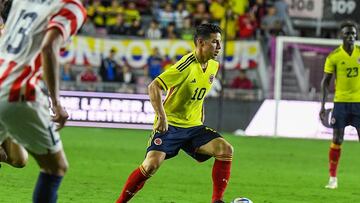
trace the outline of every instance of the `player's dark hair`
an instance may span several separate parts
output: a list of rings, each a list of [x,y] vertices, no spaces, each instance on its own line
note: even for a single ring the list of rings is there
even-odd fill
[[[358,26],[355,22],[350,20],[345,20],[347,21],[343,21],[340,25],[340,29],[342,29],[346,27],[353,27],[357,29],[355,30],[358,30]]]
[[[348,27],[354,27],[356,31],[356,36],[355,38],[357,41],[359,33],[358,26],[356,22],[349,20],[345,20],[347,21],[343,21],[340,25],[340,32],[343,28]]]
[[[206,23],[207,24],[202,24],[196,27],[196,29],[194,35],[194,42],[196,46],[197,39],[201,37],[201,38],[208,39],[210,38],[210,34],[215,33],[222,33],[222,32],[221,28],[217,25],[216,24]]]
[[[0,14],[3,19],[4,23],[5,23],[8,17],[12,3],[12,0],[6,0],[8,1],[4,2],[3,9],[2,9]]]

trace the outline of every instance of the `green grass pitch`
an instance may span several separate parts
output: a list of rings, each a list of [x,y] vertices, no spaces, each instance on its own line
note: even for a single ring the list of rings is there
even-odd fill
[[[344,142],[338,175],[340,187],[336,190],[327,190],[323,188],[328,179],[327,166],[327,158],[329,141],[254,137],[237,137],[226,133],[224,137],[234,146],[235,150],[231,179],[224,199],[229,203],[234,197],[244,196],[250,198],[256,203],[360,203],[360,144],[356,142]],[[150,131],[66,127],[62,132],[62,138],[70,164],[70,168],[60,188],[58,203],[114,203],[130,172],[141,164],[143,157]],[[157,174],[148,181],[143,188],[131,202],[136,203],[209,203],[212,191],[211,172],[213,160],[199,164],[183,153],[175,158],[165,161]],[[0,171],[0,203],[24,203],[31,202],[32,191],[38,174],[38,168],[33,159],[30,159],[28,165],[22,169],[12,168],[4,164]]]

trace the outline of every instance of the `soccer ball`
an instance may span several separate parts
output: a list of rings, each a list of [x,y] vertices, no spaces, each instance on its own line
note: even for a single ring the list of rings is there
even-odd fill
[[[243,197],[238,198],[234,199],[231,203],[253,203],[250,199]]]

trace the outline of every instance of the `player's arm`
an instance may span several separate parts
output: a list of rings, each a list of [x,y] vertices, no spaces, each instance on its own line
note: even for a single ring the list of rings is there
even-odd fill
[[[332,77],[333,74],[329,73],[324,73],[323,80],[322,78],[321,85],[321,93],[322,97],[321,102],[321,109],[319,115],[321,120],[323,120],[325,116],[325,103],[327,99],[327,97],[329,90],[330,84]]]
[[[153,107],[158,117],[157,123],[155,125],[154,130],[162,133],[167,131],[168,130],[168,126],[166,114],[164,108],[162,101],[162,87],[156,79],[149,84],[148,89],[150,100]]]
[[[42,43],[41,50],[42,64],[44,73],[44,77],[50,96],[53,110],[55,115],[54,114],[53,120],[59,124],[58,129],[61,129],[64,125],[68,117],[68,115],[61,105],[59,99],[59,68],[58,55],[60,47],[63,41],[62,34],[59,29],[55,28],[47,31]]]
[[[66,41],[68,40],[70,36],[75,35],[80,28],[84,22],[86,18],[86,11],[82,4],[78,1],[74,0],[67,0],[63,7],[55,15],[51,16],[47,29],[47,31],[42,43],[41,55],[45,78],[52,102],[52,106],[54,113],[53,121],[58,123],[58,130],[62,128],[64,125],[68,116],[68,115],[61,105],[59,101],[59,68],[58,55],[60,46]]]

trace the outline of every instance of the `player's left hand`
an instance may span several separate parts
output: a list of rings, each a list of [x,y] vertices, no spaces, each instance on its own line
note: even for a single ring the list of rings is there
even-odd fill
[[[56,105],[55,107],[54,105],[52,109],[54,114],[52,120],[52,121],[58,124],[56,130],[57,131],[58,131],[62,128],[63,128],[69,116],[65,109],[60,105]]]

